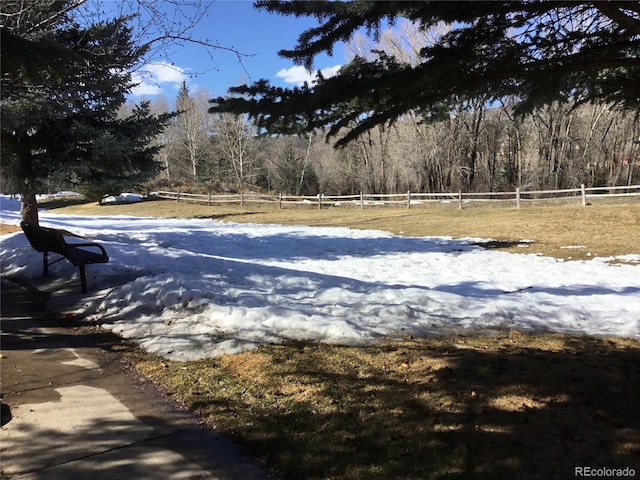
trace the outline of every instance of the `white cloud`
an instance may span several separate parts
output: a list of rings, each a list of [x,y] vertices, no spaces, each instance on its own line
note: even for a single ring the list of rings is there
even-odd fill
[[[135,96],[142,96],[157,95],[162,93],[162,88],[157,85],[153,85],[140,80],[141,79],[134,78],[134,80],[138,84],[132,88],[130,93]]]
[[[326,78],[330,78],[337,75],[341,67],[342,69],[342,65],[334,65],[336,66],[329,67],[322,69],[321,70],[322,75]]]
[[[186,79],[186,75],[184,69],[175,65],[172,65],[165,62],[148,64],[144,69],[150,76],[160,83],[180,83]]]
[[[177,87],[181,83],[186,80],[187,76],[184,68],[164,62],[150,63],[132,74],[133,81],[139,84],[131,90],[131,94],[140,96],[147,95],[156,95],[162,93],[163,84],[172,84]]]
[[[303,66],[294,66],[294,67],[279,70],[275,75],[278,78],[282,78],[284,82],[301,86],[305,81],[311,85],[315,83],[316,71],[310,72]],[[342,65],[336,65],[334,66],[325,68],[320,70],[322,74],[325,78],[329,78],[335,76]]]
[[[276,77],[281,78],[287,83],[291,83],[299,85],[302,85],[305,81],[310,83],[312,81],[312,77],[308,71],[304,67],[300,66],[295,66],[288,69],[282,69],[275,73]]]

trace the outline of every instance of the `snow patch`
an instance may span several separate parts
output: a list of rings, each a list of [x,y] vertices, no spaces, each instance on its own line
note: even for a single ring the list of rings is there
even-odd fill
[[[90,294],[54,294],[50,306],[99,324],[139,343],[145,349],[171,359],[188,360],[244,351],[268,343],[303,340],[345,345],[365,345],[387,336],[401,338],[407,335],[442,335],[512,329],[640,338],[640,264],[640,255],[619,256],[615,265],[605,258],[567,262],[548,257],[484,249],[474,244],[483,239],[453,239],[449,237],[404,237],[373,230],[227,223],[202,219],[164,219],[123,216],[68,216],[41,212],[41,225],[65,229],[94,239],[106,247],[111,262],[87,267]],[[41,278],[41,254],[31,248],[21,232],[1,237],[2,274],[19,275],[56,292],[62,282],[77,282],[78,269],[65,260],[51,266],[51,277]],[[2,222],[19,225],[19,212],[10,207],[15,200],[0,196]]]

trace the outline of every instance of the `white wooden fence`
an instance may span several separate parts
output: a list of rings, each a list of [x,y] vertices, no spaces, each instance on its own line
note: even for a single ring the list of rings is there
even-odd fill
[[[586,187],[582,184],[580,188],[573,189],[526,191],[519,188],[512,192],[466,193],[460,191],[453,193],[417,193],[409,191],[403,194],[383,194],[333,195],[320,194],[315,196],[274,195],[245,192],[234,194],[198,194],[164,191],[152,192],[155,197],[179,201],[211,205],[220,204],[238,204],[242,206],[249,204],[274,205],[281,209],[289,205],[308,206],[320,209],[324,206],[366,208],[364,207],[399,206],[407,208],[432,204],[451,204],[461,209],[465,205],[473,203],[493,203],[510,204],[518,208],[527,203],[550,201],[568,201],[575,200],[585,206],[592,200],[605,198],[640,197],[640,185],[609,187]]]

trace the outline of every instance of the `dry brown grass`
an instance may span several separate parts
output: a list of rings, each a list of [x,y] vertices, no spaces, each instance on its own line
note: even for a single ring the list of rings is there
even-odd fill
[[[11,225],[0,223],[0,235],[4,235],[17,232],[20,231],[20,227],[13,225]]]
[[[199,415],[207,425],[245,445],[255,457],[280,479],[381,479],[575,479],[575,466],[632,467],[640,474],[640,344],[637,340],[561,335],[532,335],[513,331],[494,336],[412,339],[359,348],[297,343],[264,347],[252,352],[187,363],[165,361],[122,344],[120,348],[142,372]],[[61,213],[116,214],[213,218],[228,221],[343,226],[380,229],[406,235],[438,235],[494,238],[496,248],[568,258],[639,253],[640,204],[579,207],[541,207],[522,209],[397,209],[365,210],[329,208],[322,210],[286,210],[188,205],[165,201],[123,206],[79,205],[57,210]],[[526,249],[517,244],[522,238],[536,241]],[[563,246],[586,245],[584,249],[566,250]]]
[[[530,335],[515,332],[495,337],[416,339],[364,348],[351,348],[301,343],[261,348],[257,351],[185,364],[148,360],[137,363],[144,372],[205,419],[209,426],[238,440],[279,477],[293,479],[541,479],[573,479],[575,466],[612,465],[640,467],[640,414],[636,406],[640,393],[640,346],[637,341],[557,335]]]

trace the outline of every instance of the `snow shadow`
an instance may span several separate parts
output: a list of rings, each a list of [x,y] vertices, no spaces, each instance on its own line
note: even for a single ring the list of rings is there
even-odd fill
[[[354,345],[372,343],[385,336],[436,335],[516,329],[636,337],[640,335],[640,285],[637,267],[589,262],[563,262],[550,258],[485,250],[466,241],[447,238],[407,238],[376,231],[268,225],[232,224],[200,220],[93,217],[88,218],[48,216],[45,222],[93,238],[104,245],[111,259],[108,263],[88,267],[90,296],[57,296],[61,306],[137,341],[154,353],[185,360],[238,352],[265,343],[298,340]],[[22,233],[2,239],[3,271],[41,280],[41,255],[29,248]],[[78,270],[65,260],[53,266],[50,273],[54,279],[76,278]]]
[[[420,253],[466,251],[480,248],[469,240],[446,237],[401,237],[379,231],[362,231],[339,228],[324,229],[301,226],[286,227],[285,231],[279,225],[260,225],[216,222],[204,220],[190,220],[187,227],[184,220],[117,217],[93,217],[75,229],[83,231],[92,225],[109,225],[94,232],[95,236],[103,241],[144,246],[155,246],[186,251],[196,254],[211,255],[241,259],[282,261],[304,259],[319,259],[330,260],[345,256],[354,257],[365,257],[398,253]],[[42,225],[74,231],[73,221],[78,217],[69,218],[48,216]]]

